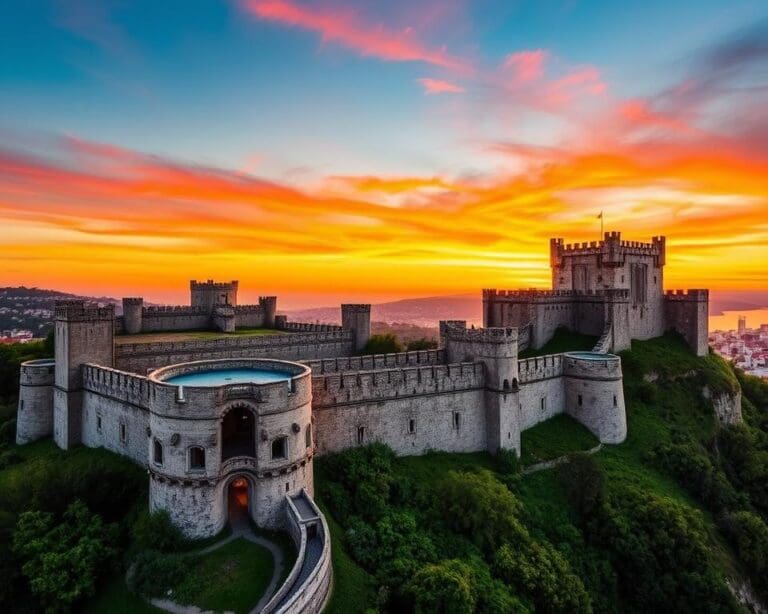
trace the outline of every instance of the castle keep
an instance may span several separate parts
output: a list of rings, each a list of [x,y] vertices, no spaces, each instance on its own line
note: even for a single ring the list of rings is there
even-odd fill
[[[238,283],[191,282],[189,307],[145,307],[141,298],[123,298],[123,316],[116,316],[114,306],[98,307],[79,301],[60,301],[55,307],[55,358],[22,364],[17,427],[19,445],[49,436],[64,450],[76,444],[107,448],[148,468],[151,510],[165,510],[188,537],[215,535],[227,522],[230,489],[237,485],[247,488],[248,512],[259,527],[287,530],[299,547],[297,566],[265,610],[319,612],[327,599],[331,579],[330,539],[324,518],[313,502],[313,456],[379,441],[405,456],[433,450],[461,452],[520,450],[520,432],[559,413],[568,413],[607,444],[623,442],[627,431],[620,359],[613,353],[628,348],[631,339],[648,339],[676,329],[700,356],[707,352],[707,290],[664,293],[665,239],[658,236],[648,243],[622,241],[619,233],[606,233],[603,241],[571,245],[551,240],[552,290],[483,291],[484,328],[476,329],[459,320],[440,322],[440,349],[379,355],[358,355],[370,337],[370,305],[341,305],[341,326],[294,323],[276,313],[276,297],[262,297],[257,305],[237,305]],[[520,359],[521,350],[542,347],[560,326],[601,337],[593,350]],[[221,331],[209,338],[174,338],[173,331]],[[244,327],[266,329],[257,335],[226,335]],[[258,378],[237,380],[243,373],[258,374]]]

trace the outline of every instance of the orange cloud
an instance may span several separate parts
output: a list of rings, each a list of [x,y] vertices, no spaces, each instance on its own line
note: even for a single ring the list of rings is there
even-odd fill
[[[425,94],[462,93],[465,91],[463,87],[447,81],[429,78],[420,78],[416,80],[424,87]]]
[[[418,61],[449,69],[464,70],[468,68],[468,63],[461,58],[450,54],[445,48],[432,48],[417,39],[415,32],[410,27],[400,31],[392,31],[380,26],[370,25],[356,17],[354,13],[304,7],[286,0],[246,0],[243,5],[249,13],[260,19],[270,21],[319,33],[323,42],[334,42],[366,56],[398,62]]]
[[[0,227],[13,230],[0,234],[0,277],[7,282],[117,295],[140,292],[155,300],[182,300],[186,279],[194,277],[240,278],[255,298],[259,292],[275,292],[286,298],[283,306],[341,300],[382,300],[395,297],[473,291],[485,286],[513,287],[546,286],[549,281],[547,249],[550,235],[576,240],[597,238],[596,211],[605,210],[607,228],[623,230],[628,238],[644,239],[659,232],[669,236],[668,285],[755,288],[768,286],[764,262],[768,261],[768,160],[752,157],[732,143],[700,141],[681,143],[604,141],[599,149],[534,147],[500,143],[493,151],[530,162],[528,170],[472,177],[402,176],[335,177],[310,192],[229,170],[187,165],[113,146],[67,138],[56,141],[36,156],[0,150]]]

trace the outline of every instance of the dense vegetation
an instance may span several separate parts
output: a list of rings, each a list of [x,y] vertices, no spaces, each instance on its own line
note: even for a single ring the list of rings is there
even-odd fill
[[[400,459],[380,444],[316,460],[317,494],[330,516],[337,580],[331,611],[366,610],[434,612],[607,612],[672,611],[731,612],[740,608],[726,585],[749,577],[756,592],[765,600],[768,540],[766,499],[768,480],[768,384],[734,372],[718,357],[696,358],[677,337],[635,343],[623,357],[630,436],[623,445],[605,447],[595,455],[575,454],[560,468],[522,476],[508,456],[434,454]],[[523,463],[590,446],[589,435],[569,433],[560,417],[523,439]],[[713,411],[710,396],[737,391],[739,382],[744,392],[744,424],[721,427]],[[344,580],[354,574],[354,585]]]

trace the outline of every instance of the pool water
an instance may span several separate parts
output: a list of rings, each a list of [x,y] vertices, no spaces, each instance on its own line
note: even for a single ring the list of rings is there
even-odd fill
[[[615,358],[615,355],[611,354],[606,354],[594,352],[584,351],[577,351],[573,352],[567,352],[566,356],[578,359],[585,360],[605,360]]]
[[[209,387],[233,384],[250,383],[263,384],[289,380],[292,376],[291,372],[248,368],[230,368],[232,369],[206,370],[174,376],[163,381],[167,383],[182,386]]]

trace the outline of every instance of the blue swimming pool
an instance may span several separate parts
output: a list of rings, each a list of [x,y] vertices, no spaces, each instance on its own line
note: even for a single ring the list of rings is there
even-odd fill
[[[616,358],[616,356],[612,354],[600,353],[596,352],[584,351],[576,351],[572,352],[567,352],[566,356],[582,360],[596,360],[594,361]]]
[[[251,368],[230,368],[217,370],[213,369],[200,371],[174,376],[163,381],[167,383],[181,386],[210,387],[232,384],[249,383],[263,384],[289,380],[292,376],[291,372]]]

